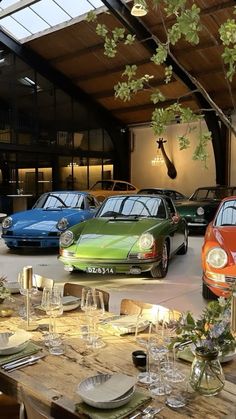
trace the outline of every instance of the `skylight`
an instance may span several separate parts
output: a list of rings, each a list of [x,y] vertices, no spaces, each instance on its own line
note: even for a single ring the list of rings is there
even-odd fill
[[[66,22],[69,22],[78,17],[88,13],[90,11],[105,6],[101,0],[17,0],[2,0],[0,3],[0,27],[8,32],[13,37],[19,41],[29,37],[29,36],[37,34],[41,36],[44,31],[52,29],[57,25],[61,25]]]

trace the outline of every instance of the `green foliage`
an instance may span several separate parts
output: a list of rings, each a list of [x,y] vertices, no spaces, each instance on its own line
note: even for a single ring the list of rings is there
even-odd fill
[[[197,319],[194,318],[191,312],[184,313],[180,318],[176,327],[176,336],[172,341],[171,346],[173,347],[176,342],[183,343],[190,341],[197,346],[205,347],[207,349],[214,349],[220,350],[223,355],[236,348],[236,342],[230,330],[230,322],[231,312],[230,314],[231,299],[225,299],[221,297],[218,300],[209,302],[207,306],[203,311],[201,316]]]
[[[167,58],[168,51],[166,46],[161,44],[161,46],[160,44],[156,50],[156,54],[155,54],[151,57],[151,61],[152,61],[157,65],[159,65],[165,62]]]
[[[228,19],[225,23],[220,26],[219,30],[220,38],[222,42],[225,47],[224,51],[222,54],[222,58],[228,69],[227,72],[227,77],[231,82],[235,74],[236,68],[236,21],[233,19]],[[235,14],[236,12],[236,7],[234,12]]]
[[[125,45],[131,45],[135,42],[136,36],[134,35],[128,34],[126,37],[125,41],[124,42]]]
[[[165,97],[160,90],[156,90],[156,91],[152,93],[150,99],[151,97],[151,101],[155,104],[157,104],[159,102],[164,102],[166,98]]]
[[[164,0],[165,8],[165,10],[167,14],[167,16],[169,16],[173,14],[178,14],[186,5],[186,0],[174,0],[170,1],[168,0]]]
[[[178,137],[179,147],[180,151],[181,150],[187,149],[190,145],[190,141],[189,138],[185,135],[182,135]]]
[[[93,11],[89,11],[87,14],[86,18],[87,22],[95,22],[97,20],[97,16],[95,12]]]
[[[132,95],[137,93],[138,91],[143,90],[145,85],[147,85],[149,79],[153,77],[149,75],[145,75],[141,77],[136,79],[132,77],[136,74],[136,72],[137,66],[133,65],[134,66],[126,66],[126,68],[122,75],[123,76],[127,76],[129,81],[125,82],[117,82],[119,83],[114,86],[115,93],[115,97],[120,99],[124,101],[128,101],[131,100]]]
[[[208,143],[211,139],[211,132],[204,132],[204,133],[200,135],[199,142],[195,149],[195,150],[193,154],[193,160],[199,160],[205,162],[205,167],[207,168],[206,162],[209,156],[207,152],[207,145]]]
[[[97,24],[96,31],[97,35],[101,36],[101,37],[105,38],[108,32],[108,28],[107,30],[106,25],[102,24]]]
[[[171,65],[167,67],[165,67],[165,83],[168,84],[171,80],[173,73],[173,68]]]

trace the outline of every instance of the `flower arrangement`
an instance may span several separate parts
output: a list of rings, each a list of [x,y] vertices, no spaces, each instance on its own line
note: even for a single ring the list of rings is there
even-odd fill
[[[231,331],[231,298],[226,299],[221,297],[217,300],[209,302],[199,319],[195,319],[190,312],[184,313],[179,320],[176,327],[176,336],[172,342],[172,346],[176,343],[185,343],[189,341],[197,347],[201,347],[204,352],[208,352],[216,350],[223,356],[230,352],[235,351],[236,345],[236,340]]]
[[[4,276],[0,276],[0,302],[4,301],[4,299],[10,296],[10,291],[6,288],[5,284],[6,282],[6,278]]]

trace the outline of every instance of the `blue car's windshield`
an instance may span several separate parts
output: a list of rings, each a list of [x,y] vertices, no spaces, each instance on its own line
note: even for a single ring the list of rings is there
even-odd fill
[[[43,195],[40,197],[36,203],[33,208],[53,209],[62,208],[77,208],[82,209],[84,206],[84,199],[83,195],[79,194],[69,193],[48,193],[50,194]]]
[[[151,217],[166,218],[166,210],[162,199],[158,197],[152,196],[149,197],[140,195],[141,196],[118,196],[109,198],[102,206],[98,212],[96,217],[113,217],[126,216]]]
[[[231,201],[224,202],[221,207],[215,221],[215,226],[236,226],[236,201],[234,200],[229,200]]]

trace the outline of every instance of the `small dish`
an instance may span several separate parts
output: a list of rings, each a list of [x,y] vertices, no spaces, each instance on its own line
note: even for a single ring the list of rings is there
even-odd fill
[[[92,400],[86,395],[86,391],[88,391],[104,383],[111,378],[111,374],[99,374],[94,376],[93,376],[81,381],[77,388],[77,392],[85,403],[91,406],[102,409],[111,409],[119,407],[124,405],[129,402],[133,395],[135,391],[135,386],[131,387],[126,393],[119,397],[113,400],[100,402]]]

